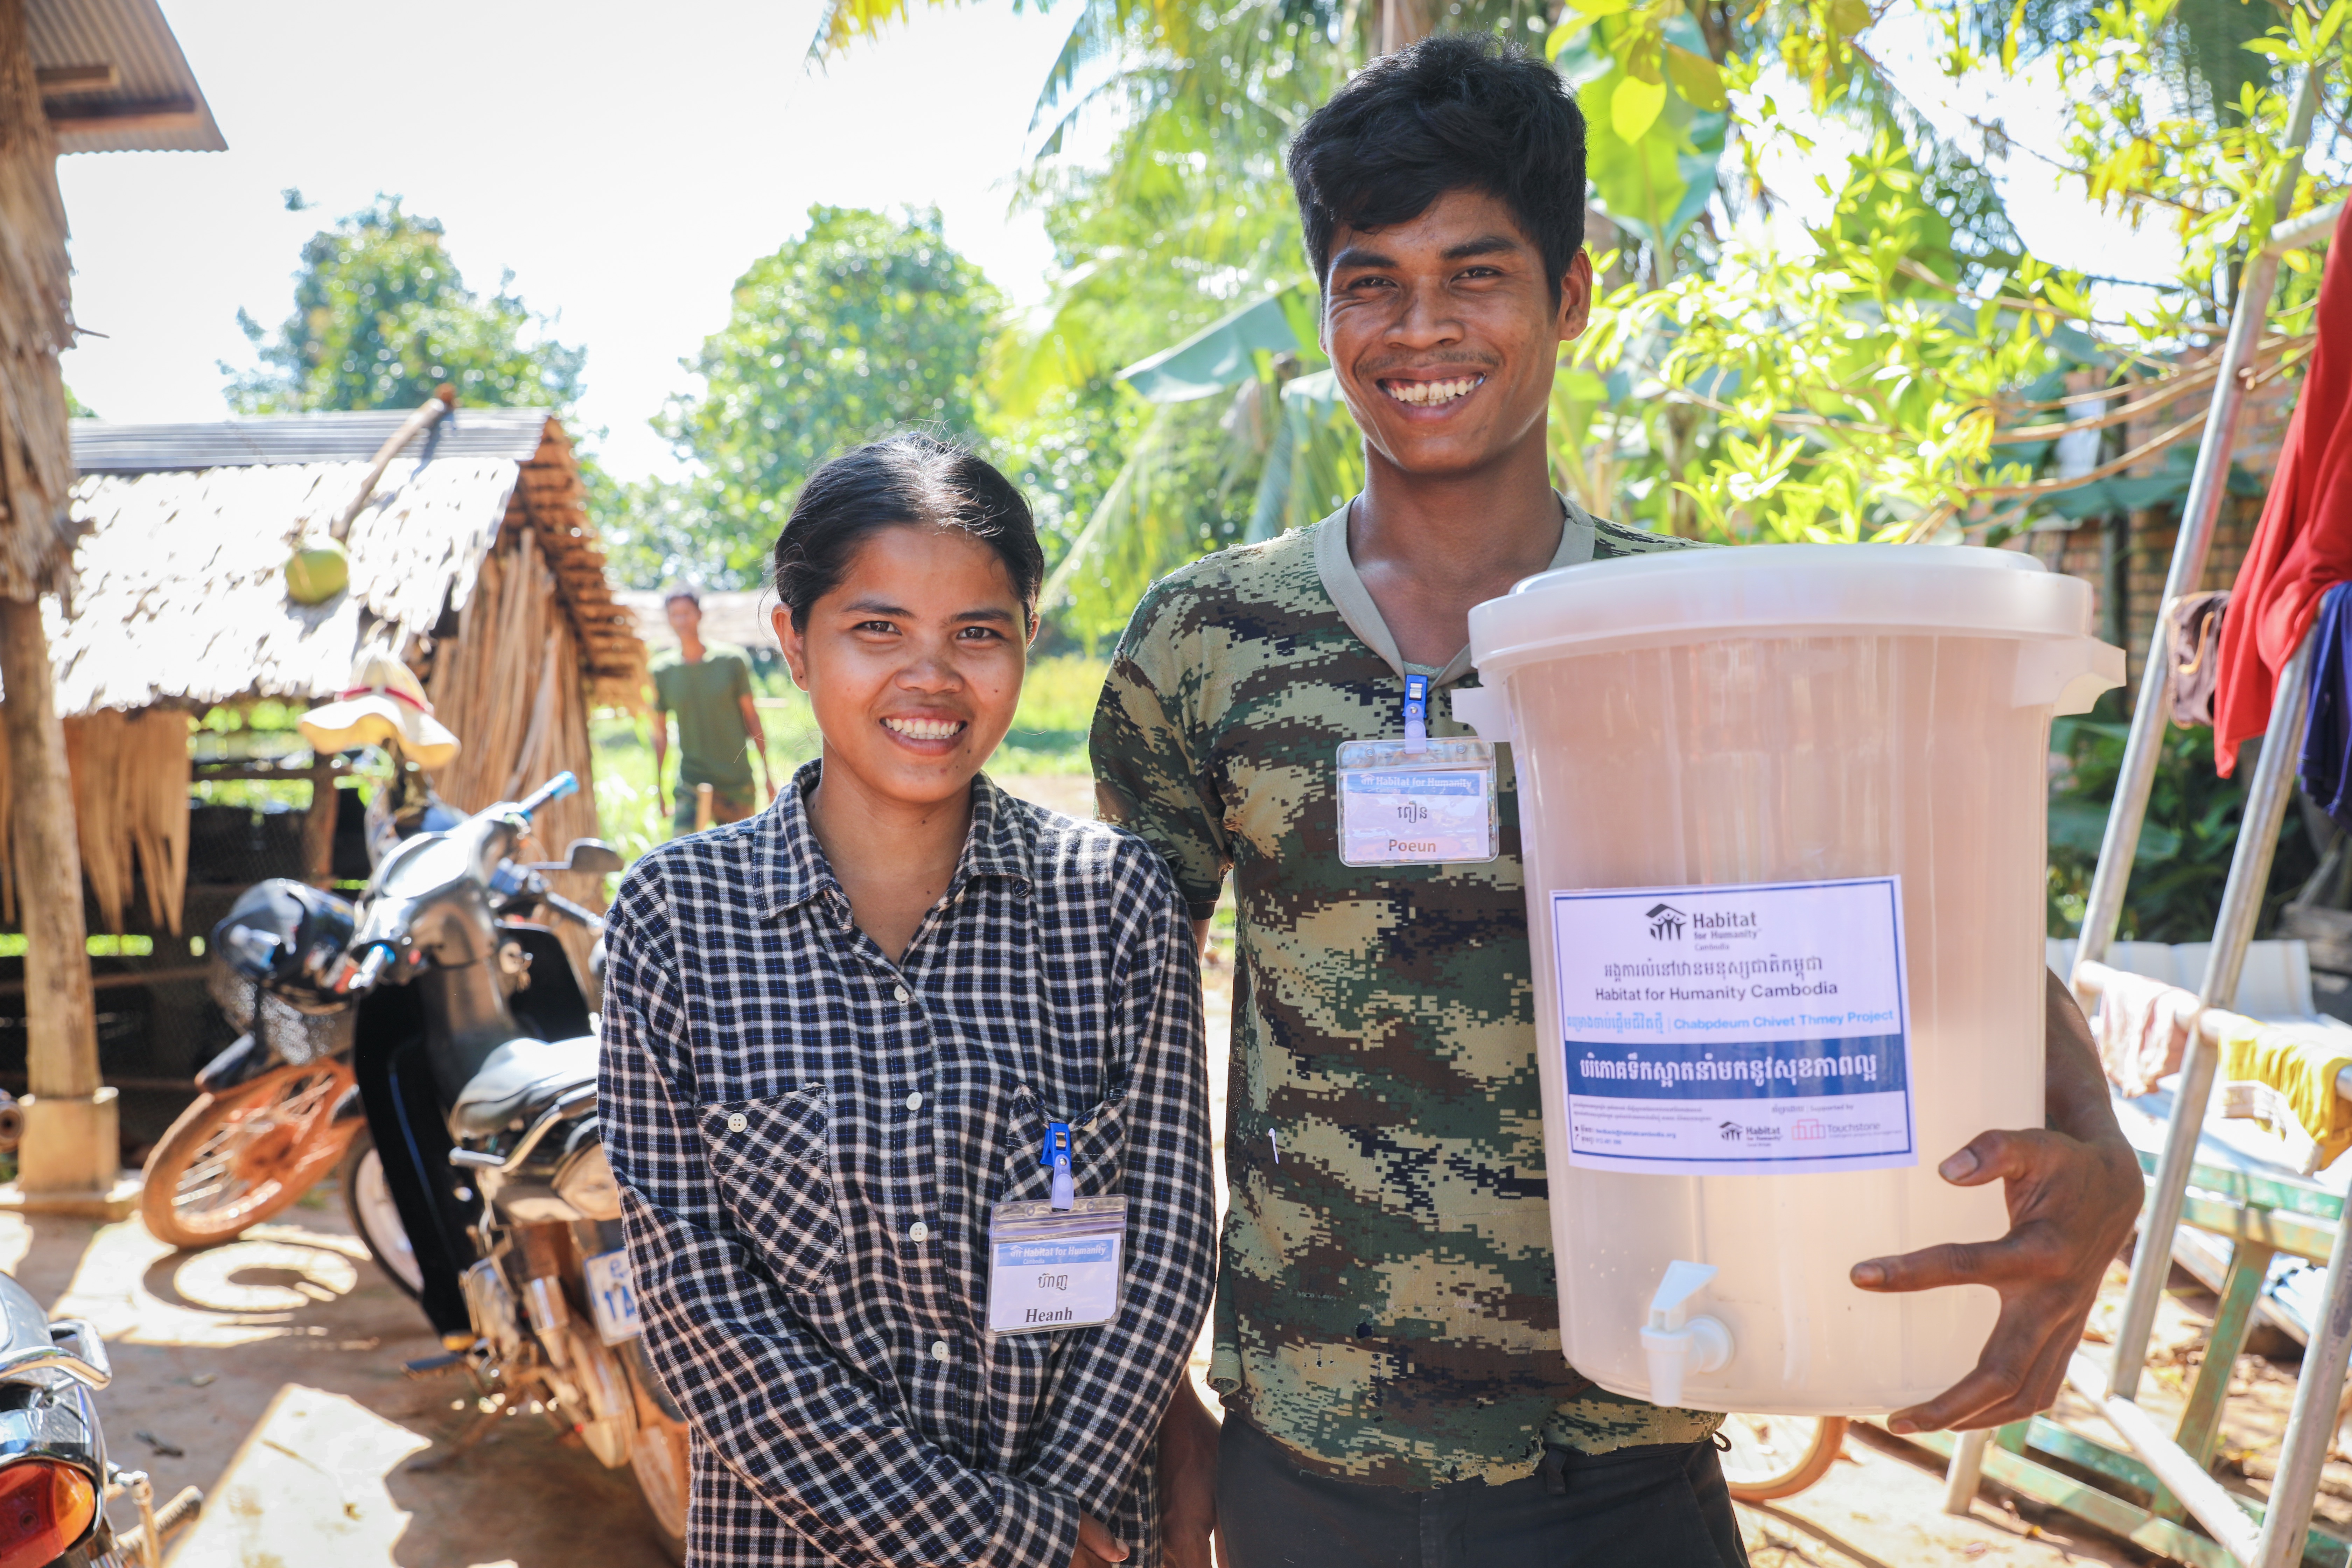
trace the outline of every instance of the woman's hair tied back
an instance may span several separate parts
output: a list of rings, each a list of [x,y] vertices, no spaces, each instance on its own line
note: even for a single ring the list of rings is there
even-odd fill
[[[772,552],[773,587],[796,628],[805,629],[811,606],[839,584],[862,541],[887,527],[913,525],[959,530],[986,543],[1003,562],[1034,626],[1036,597],[1044,577],[1044,560],[1030,507],[1016,487],[991,464],[968,448],[920,432],[905,432],[854,448],[822,464],[804,482]]]

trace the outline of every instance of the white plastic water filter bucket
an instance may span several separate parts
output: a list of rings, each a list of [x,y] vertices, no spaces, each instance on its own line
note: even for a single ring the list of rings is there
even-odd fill
[[[1565,1347],[1571,1364],[1612,1392],[1704,1408],[1790,1414],[1878,1414],[1931,1398],[1970,1371],[1996,1320],[1997,1297],[1983,1286],[1878,1296],[1849,1283],[1852,1264],[1940,1242],[1993,1239],[2007,1228],[2001,1184],[1954,1188],[1936,1166],[1982,1130],[2042,1126],[2045,809],[2049,722],[2123,679],[2123,652],[2090,637],[2091,591],[2017,552],[1969,547],[1796,545],[1663,552],[1552,571],[1472,610],[1471,642],[1483,689],[1455,691],[1454,716],[1513,748],[1533,952],[1547,1158]]]

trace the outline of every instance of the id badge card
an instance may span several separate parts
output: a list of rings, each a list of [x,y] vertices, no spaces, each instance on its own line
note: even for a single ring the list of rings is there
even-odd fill
[[[1417,752],[1399,741],[1350,742],[1339,748],[1339,774],[1342,862],[1353,866],[1489,861],[1499,855],[1494,756],[1491,742],[1465,738],[1427,741]]]
[[[1045,1200],[997,1203],[991,1211],[988,1327],[992,1333],[1013,1335],[1080,1329],[1109,1322],[1117,1316],[1121,1300],[1128,1199],[1123,1195],[1076,1198],[1060,1210]]]
[[[1493,743],[1468,737],[1431,739],[1424,730],[1429,678],[1415,672],[1406,678],[1403,739],[1350,742],[1338,749],[1338,773],[1341,860],[1351,867],[1493,860],[1500,853]]]

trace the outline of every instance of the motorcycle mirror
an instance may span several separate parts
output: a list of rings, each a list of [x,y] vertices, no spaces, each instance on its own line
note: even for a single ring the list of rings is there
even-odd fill
[[[619,874],[625,868],[623,858],[604,840],[593,838],[580,838],[571,844],[563,869],[574,873],[602,876]]]

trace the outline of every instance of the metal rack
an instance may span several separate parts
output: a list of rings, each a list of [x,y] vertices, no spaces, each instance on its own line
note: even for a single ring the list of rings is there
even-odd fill
[[[2043,1419],[1937,1443],[1951,1453],[1947,1502],[1964,1509],[1982,1471],[2178,1559],[2215,1568],[2284,1568],[2299,1563],[2345,1563],[2346,1543],[2310,1531],[2312,1509],[2352,1350],[2352,1242],[2337,1199],[2200,1163],[2200,1139],[2221,1053],[2204,1020],[2233,1004],[2293,784],[2296,750],[2308,710],[2312,639],[2308,636],[2278,679],[2267,735],[2249,790],[2188,1049],[2160,1152],[2141,1156],[2150,1179],[2120,1324],[2109,1360],[2076,1352],[2067,1379],[2131,1447],[2126,1456]],[[2229,1377],[2273,1251],[2326,1258],[2324,1305],[2313,1325],[2267,1509],[2230,1494],[2209,1473]],[[2165,587],[2165,607],[2197,591],[2203,575],[2248,390],[2242,374],[2252,363],[2284,252],[2325,240],[2338,216],[2335,205],[2279,227],[2245,265]],[[2085,1002],[2102,987],[2168,716],[2169,614],[2159,614],[2152,630],[2122,767],[2083,922],[2073,984]],[[2177,1229],[2183,1222],[2236,1238],[2209,1351],[2179,1428],[2168,1435],[2136,1398]],[[2323,68],[2312,67],[2298,87],[2286,135],[2294,153],[2273,194],[2273,213],[2293,197],[2319,96]],[[2142,1509],[2028,1457],[2033,1449],[2147,1496]],[[2210,1535],[2200,1536],[2177,1523],[2185,1510]]]

